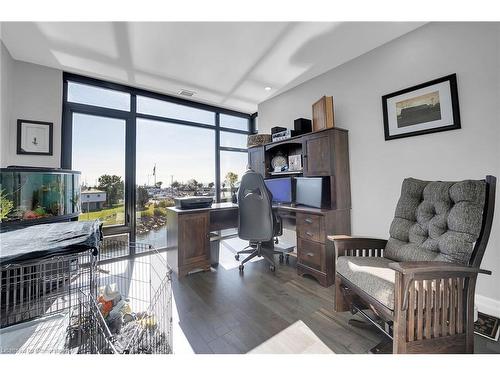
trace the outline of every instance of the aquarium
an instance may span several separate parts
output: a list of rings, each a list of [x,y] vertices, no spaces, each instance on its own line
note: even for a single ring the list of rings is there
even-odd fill
[[[68,220],[77,218],[81,210],[80,197],[80,172],[60,169],[20,167],[9,167],[0,169],[0,220],[3,227],[13,224],[34,224]]]

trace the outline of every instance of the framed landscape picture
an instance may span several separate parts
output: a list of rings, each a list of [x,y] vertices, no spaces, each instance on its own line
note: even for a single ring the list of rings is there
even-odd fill
[[[23,120],[19,119],[17,122],[17,154],[40,155],[53,155],[53,123],[39,121]]]
[[[385,140],[388,140],[461,128],[460,121],[456,74],[453,74],[383,96],[382,101],[383,108]]]

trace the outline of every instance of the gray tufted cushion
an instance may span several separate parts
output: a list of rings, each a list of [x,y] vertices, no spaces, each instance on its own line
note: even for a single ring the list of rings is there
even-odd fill
[[[388,268],[388,264],[394,261],[381,257],[368,257],[342,256],[337,259],[336,267],[336,271],[346,279],[392,310],[394,309],[394,294],[395,270]]]
[[[486,185],[484,180],[468,180],[457,182],[447,182],[437,181],[431,182],[408,178],[403,181],[400,199],[397,205],[394,219],[390,228],[390,236],[383,256],[398,261],[446,261],[465,264],[469,261],[473,248],[473,244],[478,238],[481,229]]]

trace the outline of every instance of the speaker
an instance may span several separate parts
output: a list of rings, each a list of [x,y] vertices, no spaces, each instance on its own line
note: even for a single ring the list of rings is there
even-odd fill
[[[276,133],[282,132],[287,130],[287,128],[282,127],[278,126],[274,126],[276,127],[271,128],[271,133],[272,135]]]
[[[294,120],[294,127],[295,131],[299,134],[303,134],[308,133],[312,131],[312,124],[311,120],[302,118],[301,118]]]

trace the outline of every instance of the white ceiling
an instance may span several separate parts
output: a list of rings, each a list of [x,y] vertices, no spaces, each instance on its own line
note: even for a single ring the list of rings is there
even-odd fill
[[[2,23],[2,39],[14,59],[25,61],[174,95],[183,88],[197,92],[193,100],[251,113],[255,112],[259,103],[421,26],[424,23],[398,22],[337,22],[325,23],[303,22],[242,22],[238,23],[162,22],[95,22],[83,23],[31,22]],[[267,86],[271,87],[270,92],[263,89]]]

